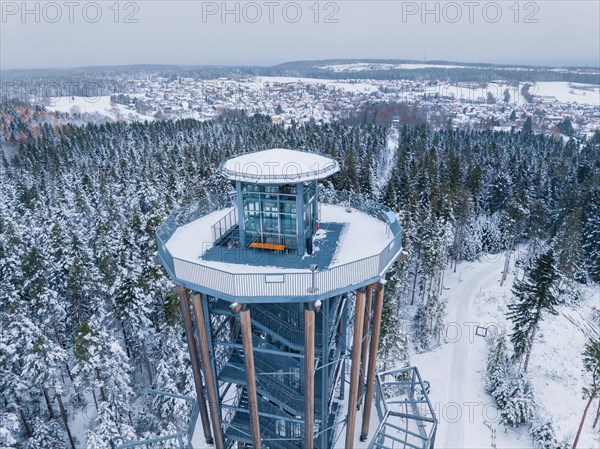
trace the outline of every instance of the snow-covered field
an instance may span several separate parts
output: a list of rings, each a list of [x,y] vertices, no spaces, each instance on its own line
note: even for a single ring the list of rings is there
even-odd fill
[[[50,111],[56,111],[70,113],[86,114],[107,117],[114,120],[139,121],[147,120],[151,121],[155,118],[140,114],[122,104],[112,103],[109,96],[90,97],[72,96],[64,96],[62,97],[52,97],[48,105],[46,105],[46,109]]]
[[[483,86],[464,83],[451,83],[443,82],[436,85],[428,86],[423,91],[433,95],[437,93],[441,96],[472,101],[486,99],[487,93],[491,93],[497,101],[502,101],[504,91],[508,89],[511,96],[510,103],[522,104],[526,102],[520,91],[524,83],[517,85],[501,82],[493,82]],[[555,102],[585,104],[600,107],[600,86],[585,84],[558,81],[556,82],[531,82],[530,93],[537,97]],[[376,80],[367,80],[359,82],[343,81],[327,79],[292,77],[258,77],[255,81],[263,85],[269,84],[302,84],[321,85],[331,89],[338,89],[355,93],[369,93],[378,91],[380,82]],[[410,91],[406,91],[407,100],[410,96]],[[416,91],[415,94],[420,95],[424,92]]]
[[[419,368],[423,377],[431,382],[431,397],[440,421],[436,444],[439,449],[479,449],[490,447],[517,449],[532,448],[532,442],[527,428],[507,429],[499,422],[499,415],[492,399],[484,392],[484,377],[486,365],[487,345],[485,338],[476,334],[476,326],[481,326],[492,332],[501,327],[510,329],[505,318],[506,306],[511,299],[511,290],[513,279],[512,267],[504,287],[499,286],[504,259],[502,255],[490,255],[477,262],[459,264],[456,274],[451,270],[446,270],[443,295],[447,300],[447,323],[444,342],[434,351],[412,356],[411,362]],[[542,324],[538,337],[534,345],[528,372],[535,389],[535,396],[542,416],[551,418],[559,440],[573,441],[585,403],[581,395],[584,380],[581,356],[586,339],[586,328],[592,307],[600,307],[600,292],[596,289],[584,289],[584,299],[577,309],[563,305],[558,316],[548,316]],[[600,447],[600,435],[592,430],[593,413],[589,412],[578,448],[589,449]]]
[[[443,83],[433,86],[429,86],[424,90],[431,95],[439,94],[441,96],[471,101],[484,100],[488,92],[492,94],[497,101],[502,102],[504,90],[508,90],[511,96],[510,103],[524,104],[526,101],[520,91],[523,84],[517,86],[500,82],[495,82],[482,86],[469,85],[464,83]],[[532,82],[529,92],[539,99],[546,100],[552,102],[586,104],[600,107],[600,86],[585,84],[574,84],[567,82]]]
[[[357,72],[367,70],[392,70],[397,69],[410,70],[432,68],[443,68],[447,69],[456,68],[465,68],[465,66],[459,65],[430,64],[424,63],[423,64],[413,63],[394,64],[386,63],[353,63],[351,64],[337,64],[322,66],[319,68],[336,72]]]
[[[477,69],[484,70],[491,68],[485,65],[479,66],[472,65],[468,66],[457,64],[445,64],[429,63],[425,62],[421,63],[378,63],[363,62],[359,63],[339,64],[332,64],[318,67],[322,69],[338,73],[343,72],[356,72],[368,70],[413,70],[434,68],[447,69]],[[579,69],[559,67],[551,68],[548,67],[543,69],[555,72],[569,73],[598,73],[598,71],[593,69]],[[511,66],[507,67],[491,67],[495,70],[528,71],[540,70],[540,68]]]
[[[588,104],[600,107],[600,86],[595,86],[576,83],[560,82],[535,82],[531,91],[534,95],[549,96],[555,97],[559,102],[570,102],[582,104]]]

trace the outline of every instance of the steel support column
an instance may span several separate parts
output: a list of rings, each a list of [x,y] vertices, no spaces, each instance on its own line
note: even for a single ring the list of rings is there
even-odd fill
[[[215,444],[217,449],[224,449],[224,443],[219,408],[220,410],[216,387],[216,383],[213,374],[212,365],[208,345],[209,334],[210,330],[207,328],[204,313],[202,293],[195,293],[191,296],[193,307],[195,320],[198,333],[199,346],[202,362],[202,367],[207,389],[210,414],[212,421]]]
[[[364,287],[356,292],[354,327],[351,370],[348,409],[346,433],[345,449],[353,449],[354,441],[354,435],[356,420],[356,410],[358,394],[358,387],[360,370],[360,366],[362,343],[362,335],[365,306],[365,299],[366,295]]]
[[[376,366],[378,347],[380,332],[383,303],[385,281],[383,278],[376,291],[375,298],[375,304],[373,318],[373,325],[371,339],[371,343],[369,351],[369,360],[365,399],[361,432],[360,441],[366,441],[368,435],[373,398],[374,385]]]
[[[304,367],[305,389],[304,393],[305,397],[304,417],[305,427],[305,436],[304,447],[307,449],[313,449],[314,445],[314,370],[315,342],[314,338],[315,334],[315,310],[314,303],[306,303],[304,310],[304,340],[305,346]]]
[[[251,322],[250,311],[247,306],[242,306],[240,313],[240,319],[244,353],[245,374],[247,387],[249,410],[250,425],[253,449],[261,449],[260,428],[258,410],[256,381],[256,377],[253,352],[253,344]]]
[[[210,426],[210,422],[208,416],[208,411],[204,395],[201,375],[200,373],[201,369],[197,345],[193,333],[190,309],[189,294],[185,288],[177,286],[176,291],[179,297],[181,310],[183,318],[185,331],[191,363],[198,403],[203,430],[207,444],[213,444],[213,439]]]
[[[345,397],[346,371],[346,357],[347,349],[346,351],[347,341],[347,330],[348,302],[346,298],[346,303],[342,311],[342,318],[340,322],[341,327],[340,331],[341,331],[340,343],[342,346],[341,356],[342,358],[342,364],[340,378],[341,379],[340,386],[340,390],[339,399],[343,401]]]

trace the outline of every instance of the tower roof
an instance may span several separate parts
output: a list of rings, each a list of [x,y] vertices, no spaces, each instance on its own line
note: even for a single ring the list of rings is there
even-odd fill
[[[221,165],[220,170],[223,175],[229,179],[234,180],[263,184],[295,183],[325,178],[339,171],[338,163],[332,158],[313,153],[280,148],[276,148],[257,152],[244,154],[227,160]]]

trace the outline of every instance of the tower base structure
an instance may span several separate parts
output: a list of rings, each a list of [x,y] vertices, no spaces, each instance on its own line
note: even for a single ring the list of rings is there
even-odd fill
[[[233,184],[236,194],[208,197],[175,211],[157,230],[158,258],[177,287],[197,386],[199,424],[193,440],[214,441],[215,448],[324,449],[343,446],[350,449],[364,441],[371,447],[392,447],[394,442],[416,448],[432,448],[437,423],[416,368],[377,375],[376,365],[386,274],[402,253],[402,231],[396,215],[383,205],[350,192],[321,191],[317,181],[338,171],[337,162],[324,156],[276,148],[231,159],[222,164],[221,171]],[[388,400],[396,395],[403,398],[404,409],[399,410]]]

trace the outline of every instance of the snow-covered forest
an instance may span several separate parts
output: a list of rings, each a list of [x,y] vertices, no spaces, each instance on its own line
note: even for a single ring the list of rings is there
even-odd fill
[[[215,172],[219,162],[235,153],[280,147],[323,152],[339,160],[341,169],[325,187],[358,192],[378,199],[400,214],[404,229],[405,259],[393,268],[386,291],[380,361],[389,368],[438,345],[446,317],[442,298],[443,272],[461,261],[474,261],[488,253],[510,253],[520,244],[530,249],[518,260],[522,275],[514,282],[514,305],[505,311],[523,332],[512,332],[493,341],[488,370],[488,392],[499,402],[522,401],[505,412],[507,425],[519,425],[528,421],[526,358],[535,347],[535,332],[540,318],[565,301],[577,305],[579,285],[600,283],[600,132],[588,141],[564,140],[528,132],[433,130],[423,126],[401,126],[397,131],[397,148],[389,148],[389,126],[333,123],[283,127],[262,115],[229,114],[207,122],[191,120],[76,125],[44,123],[44,109],[2,104],[0,186],[0,447],[31,449],[64,448],[113,449],[124,442],[185,429],[191,408],[186,401],[147,394],[148,387],[192,396],[193,383],[177,299],[165,273],[154,261],[156,250],[154,231],[173,209],[203,196],[230,190],[230,185]],[[537,441],[555,443],[541,424]],[[510,384],[500,382],[498,372],[504,377],[516,370]],[[537,321],[529,315],[536,294]],[[546,282],[549,287],[541,293],[534,288]],[[593,372],[594,349],[587,356]],[[506,347],[518,357],[510,362]],[[597,410],[593,407],[587,420],[593,421]]]

